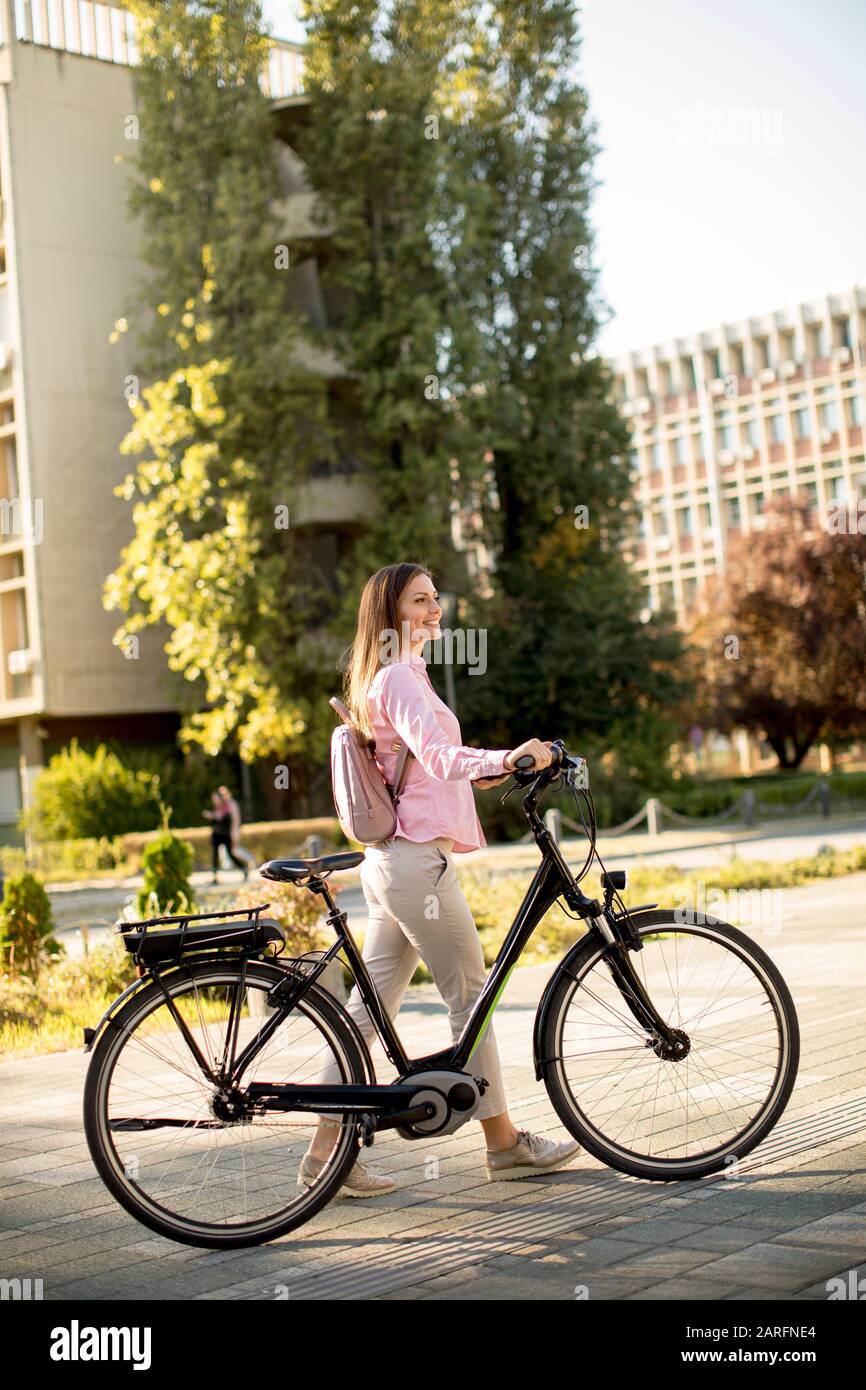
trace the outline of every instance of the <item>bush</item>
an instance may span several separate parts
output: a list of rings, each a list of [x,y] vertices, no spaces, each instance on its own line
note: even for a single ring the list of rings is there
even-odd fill
[[[0,955],[10,973],[26,974],[35,979],[49,959],[61,952],[62,948],[53,935],[53,916],[49,898],[41,882],[30,872],[6,880],[3,900],[0,909]]]
[[[195,910],[193,893],[187,878],[193,867],[193,854],[189,845],[171,833],[166,827],[160,835],[147,845],[143,855],[144,883],[137,896],[137,907],[141,918],[177,914]]]
[[[155,775],[126,768],[115,753],[101,744],[93,753],[81,749],[74,738],[69,746],[53,757],[35,779],[32,808],[25,820],[38,840],[53,841],[113,837],[127,832],[151,829],[160,824],[159,779]]]
[[[202,825],[202,810],[211,808],[211,794],[216,787],[224,783],[230,786],[237,786],[238,774],[232,758],[225,756],[211,757],[196,748],[183,755],[174,743],[136,744],[109,740],[106,746],[128,769],[158,777],[160,798],[172,811],[172,824],[176,829]]]
[[[267,882],[260,888],[245,888],[234,895],[233,906],[243,910],[258,906],[266,901],[270,905],[264,915],[277,921],[287,933],[287,955],[298,956],[310,951],[322,950],[333,944],[334,936],[331,930],[325,928],[323,920],[323,905],[320,898],[309,890],[286,883]],[[340,886],[331,883],[330,891],[335,900]]]

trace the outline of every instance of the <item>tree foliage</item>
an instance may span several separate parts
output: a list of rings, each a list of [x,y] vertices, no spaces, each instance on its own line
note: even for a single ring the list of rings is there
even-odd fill
[[[244,759],[283,754],[300,743],[310,712],[295,663],[296,645],[310,626],[315,587],[302,571],[290,519],[298,487],[328,447],[325,382],[303,365],[304,323],[288,300],[281,229],[273,205],[276,183],[270,106],[258,83],[266,51],[258,0],[135,1],[141,62],[135,73],[142,130],[130,185],[129,208],[142,227],[141,253],[149,275],[126,322],[134,327],[142,370],[155,379],[129,402],[134,422],[121,451],[142,458],[119,492],[132,504],[135,533],[106,585],[106,604],[125,615],[115,641],[126,644],[145,625],[166,625],[168,665],[192,684],[182,736],[212,754],[235,745]]]
[[[487,633],[488,678],[463,681],[459,697],[466,737],[515,742],[520,736],[643,730],[659,750],[676,727],[669,713],[684,693],[679,638],[663,621],[640,622],[643,594],[619,549],[631,517],[627,430],[610,398],[610,374],[594,348],[602,308],[596,295],[589,213],[595,147],[585,94],[574,76],[579,47],[576,6],[568,0],[499,0],[480,9],[466,0],[306,0],[308,120],[297,122],[297,146],[316,197],[322,234],[292,246],[295,259],[316,258],[329,325],[318,335],[290,309],[273,260],[280,235],[269,203],[276,185],[267,102],[257,84],[263,53],[259,5],[251,0],[135,0],[142,26],[138,85],[143,131],[130,207],[142,224],[151,314],[139,314],[142,360],[157,379],[131,405],[135,421],[123,448],[142,459],[125,484],[136,532],[107,588],[107,602],[125,615],[118,642],[150,623],[166,624],[168,661],[193,687],[184,735],[213,753],[234,741],[244,757],[324,759],[335,658],[351,632],[361,584],[379,566],[409,557],[433,566],[440,584],[464,591],[459,621]],[[368,483],[370,509],[343,554],[336,595],[329,597],[311,564],[304,534],[274,528],[274,507],[287,502],[314,470],[355,471]],[[296,366],[304,340],[324,344],[341,360],[345,375],[329,387]],[[493,559],[493,573],[476,585],[451,540],[455,516]]]
[[[866,731],[866,689],[863,654],[866,649],[866,537],[854,526],[834,531],[821,528],[808,500],[784,497],[766,507],[766,529],[730,543],[724,575],[707,587],[694,630],[704,719],[724,732],[739,726],[764,734],[783,767],[798,767],[814,741],[860,736]]]

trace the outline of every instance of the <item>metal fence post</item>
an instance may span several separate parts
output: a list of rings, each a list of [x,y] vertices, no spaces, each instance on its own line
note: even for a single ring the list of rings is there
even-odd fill
[[[742,803],[744,819],[747,826],[754,826],[756,822],[756,797],[754,792],[750,790],[746,790],[742,795]]]
[[[648,834],[651,836],[656,836],[660,833],[661,827],[661,808],[660,801],[656,798],[649,798],[646,803]]]
[[[562,814],[558,808],[552,807],[546,811],[544,818],[544,823],[546,828],[550,833],[553,839],[557,844],[560,843],[562,836]]]

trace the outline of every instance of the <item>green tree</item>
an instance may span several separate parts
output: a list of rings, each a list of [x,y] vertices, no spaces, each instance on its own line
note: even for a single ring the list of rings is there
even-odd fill
[[[434,240],[448,157],[437,123],[441,113],[443,69],[455,36],[451,7],[436,0],[307,0],[302,10],[309,45],[305,54],[305,86],[313,116],[299,134],[298,149],[318,199],[318,217],[330,227],[328,248],[321,261],[321,282],[334,312],[327,337],[353,376],[346,412],[334,422],[337,456],[357,458],[370,488],[371,505],[362,531],[340,569],[340,582],[347,604],[336,625],[349,635],[361,585],[379,566],[416,555],[441,567],[450,552],[451,458],[457,441],[447,385],[440,377],[450,289]]]
[[[142,459],[119,491],[133,506],[135,533],[106,585],[106,605],[125,615],[115,639],[120,644],[148,625],[166,625],[168,666],[190,683],[181,740],[213,754],[236,747],[244,761],[282,759],[301,745],[311,706],[296,652],[316,613],[316,586],[305,571],[291,517],[299,486],[328,451],[326,383],[305,365],[304,319],[291,306],[285,238],[273,204],[277,183],[271,110],[258,81],[267,50],[258,0],[133,0],[141,64],[134,70],[141,133],[130,182],[129,206],[141,229],[141,252],[148,274],[124,323],[134,330],[140,369],[151,383],[129,400],[134,422],[121,450]]]
[[[25,873],[6,880],[0,914],[0,963],[11,973],[26,974],[35,978],[49,960],[61,953],[63,948],[53,935],[53,916],[49,897],[42,883],[33,874]]]
[[[627,728],[648,739],[647,754],[663,758],[679,724],[675,709],[688,695],[680,637],[668,619],[640,620],[647,595],[624,558],[623,545],[636,521],[628,459],[630,433],[613,400],[610,372],[595,346],[603,306],[597,293],[590,211],[596,145],[585,92],[575,77],[580,42],[576,6],[566,0],[500,0],[479,13],[471,3],[461,8],[465,39],[448,97],[451,207],[440,242],[451,288],[446,370],[457,385],[457,411],[464,425],[459,467],[473,496],[479,536],[495,559],[488,594],[464,605],[463,620],[487,633],[487,680],[464,679],[459,688],[460,712],[502,744],[531,735],[604,737]]]
[[[734,540],[729,548],[725,572],[707,586],[693,630],[694,658],[701,675],[701,715],[706,722],[726,733],[740,726],[764,734],[783,768],[798,768],[815,740],[839,741],[866,733],[866,689],[863,678],[863,653],[866,648],[866,536],[859,531],[856,511],[841,513],[838,529],[823,528],[808,499],[781,497],[766,508],[766,529]]]

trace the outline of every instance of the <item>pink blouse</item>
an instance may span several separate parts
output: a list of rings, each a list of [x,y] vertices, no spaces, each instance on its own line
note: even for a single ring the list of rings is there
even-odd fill
[[[395,741],[404,742],[416,757],[410,759],[397,809],[397,836],[420,842],[442,837],[453,839],[453,852],[465,852],[487,845],[475,806],[470,780],[506,774],[504,760],[510,750],[487,750],[461,745],[458,718],[434,691],[423,657],[410,654],[381,667],[370,684],[368,700],[376,748],[376,762],[388,782],[393,785],[399,749],[391,748]]]

